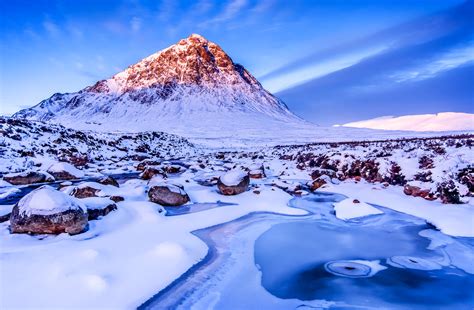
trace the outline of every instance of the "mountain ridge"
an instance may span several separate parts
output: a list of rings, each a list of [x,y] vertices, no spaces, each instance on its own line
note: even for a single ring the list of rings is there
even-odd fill
[[[110,127],[124,131],[164,130],[163,126],[155,126],[157,118],[168,123],[175,121],[194,123],[195,118],[222,117],[230,119],[247,114],[282,121],[305,122],[293,114],[282,101],[271,94],[241,65],[236,63],[216,44],[197,34],[192,34],[187,38],[147,57],[108,79],[102,80],[77,92],[61,94],[57,93],[33,107],[16,112],[12,117],[33,120],[58,122],[67,126],[80,128],[84,126],[110,124],[96,129],[110,130]],[[144,128],[135,128],[140,123]]]

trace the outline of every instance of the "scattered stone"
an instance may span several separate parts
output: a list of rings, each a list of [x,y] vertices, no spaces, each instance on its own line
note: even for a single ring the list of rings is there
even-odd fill
[[[82,198],[97,197],[98,197],[98,194],[101,190],[97,188],[95,188],[91,186],[78,186],[73,189],[71,193],[71,196],[82,199]]]
[[[309,189],[313,192],[315,191],[324,185],[327,184],[327,180],[324,177],[320,177],[308,183]]]
[[[144,171],[147,166],[157,166],[161,164],[161,162],[157,161],[147,160],[142,162],[137,165],[137,170],[140,171]]]
[[[221,194],[226,195],[236,195],[245,192],[248,188],[250,181],[249,175],[244,171],[237,169],[228,172],[221,176],[218,180],[217,185],[219,190]]]
[[[114,196],[110,196],[110,199],[115,202],[115,203],[120,202],[125,200],[124,197],[120,196],[116,196],[118,195]]]
[[[150,188],[148,192],[148,196],[151,201],[159,204],[165,206],[180,206],[190,201],[189,197],[184,190],[183,186],[177,184],[153,182],[155,184],[150,184]]]
[[[117,181],[112,177],[110,176],[104,176],[104,177],[98,180],[97,182],[103,185],[111,185],[117,187],[119,187],[119,185]]]
[[[140,178],[145,179],[143,180],[148,180],[152,179],[155,175],[161,175],[164,179],[166,176],[165,172],[162,169],[154,167],[146,167],[142,173],[140,174]]]
[[[87,208],[88,220],[95,220],[102,216],[105,216],[111,212],[118,209],[116,205],[111,199],[103,197],[94,197],[90,198],[82,199]]]
[[[253,179],[260,179],[265,178],[265,174],[263,170],[251,170],[249,173],[249,177]]]

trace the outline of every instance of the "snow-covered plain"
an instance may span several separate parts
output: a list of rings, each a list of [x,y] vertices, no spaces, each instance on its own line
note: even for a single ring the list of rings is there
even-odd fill
[[[210,248],[195,232],[247,216],[251,218],[265,212],[279,213],[278,218],[304,223],[313,211],[300,208],[301,196],[311,197],[311,191],[342,193],[351,204],[342,205],[349,215],[340,215],[341,204],[331,207],[345,225],[356,225],[384,217],[390,209],[415,216],[418,224],[429,223],[441,231],[429,230],[424,238],[432,239],[432,247],[448,252],[443,268],[454,266],[469,275],[473,272],[465,258],[474,256],[473,249],[457,241],[458,237],[473,238],[474,207],[469,183],[473,160],[471,135],[430,139],[411,139],[373,142],[321,143],[272,147],[234,148],[225,152],[197,145],[179,137],[162,133],[124,134],[110,134],[78,131],[55,125],[5,119],[1,125],[4,132],[0,165],[2,173],[27,171],[45,172],[53,165],[72,172],[69,166],[56,163],[62,161],[74,164],[86,180],[74,180],[68,183],[58,180],[51,186],[61,185],[64,194],[72,194],[75,187],[98,189],[97,197],[80,199],[90,209],[98,208],[112,196],[123,197],[116,210],[96,220],[90,220],[88,230],[78,235],[42,235],[10,234],[8,220],[0,224],[0,308],[135,308],[148,300],[205,258]],[[243,169],[253,171],[264,166],[264,178],[251,180],[250,190],[236,196],[223,196],[217,191],[215,179],[230,170]],[[177,209],[165,208],[148,200],[147,189],[164,181],[168,184],[182,184],[191,202]],[[235,271],[250,272],[242,277],[251,281],[262,299],[282,307],[300,304],[299,299],[281,300],[260,285],[261,276],[256,265],[246,265]],[[376,259],[337,261],[331,267],[343,268],[347,262],[361,268],[379,270],[373,277],[382,275],[390,265],[408,266],[406,255],[400,253],[388,263]],[[234,257],[252,261],[252,250],[244,253],[257,237],[272,226],[248,224],[249,238],[243,241],[228,231],[232,247],[237,251]],[[168,180],[156,176],[151,182],[138,178],[137,168],[151,167],[163,171],[171,171],[174,166],[179,166],[178,172],[168,173]],[[129,175],[133,176],[121,181],[120,187],[98,184],[89,179],[115,173]],[[403,192],[405,183],[431,191],[434,201],[408,196]],[[451,180],[462,204],[442,203],[444,184]],[[0,186],[3,199],[22,193],[30,186],[13,186],[2,180]],[[211,295],[196,301],[196,306],[219,304],[226,299]],[[321,300],[307,303],[312,306],[325,307],[333,302]],[[5,215],[13,207],[13,203],[4,203],[0,215]],[[365,216],[373,207],[385,213],[375,216]],[[349,207],[362,207],[364,212],[356,212]],[[236,292],[248,293],[243,286]],[[241,305],[252,306],[252,299]],[[316,190],[313,181],[321,185]],[[29,292],[29,298],[24,298],[24,292]]]
[[[343,125],[344,127],[365,128],[385,130],[427,131],[435,132],[438,131],[470,131],[474,130],[474,114],[454,112],[445,112],[443,113],[416,115],[410,115],[394,117],[390,116],[386,117],[381,117],[373,119],[348,123]]]

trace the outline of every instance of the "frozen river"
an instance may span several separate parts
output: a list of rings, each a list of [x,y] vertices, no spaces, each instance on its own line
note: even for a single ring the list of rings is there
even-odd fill
[[[174,308],[183,309],[271,309],[357,308],[438,309],[472,309],[474,305],[474,296],[472,292],[474,285],[474,243],[473,238],[455,238],[446,236],[424,221],[417,218],[379,207],[385,214],[365,217],[357,220],[343,221],[335,217],[332,204],[343,199],[342,195],[330,194],[316,194],[303,198],[294,198],[290,203],[292,207],[308,210],[311,214],[304,216],[287,216],[269,213],[253,213],[231,222],[196,231],[195,234],[208,244],[209,251],[206,257],[166,288],[142,305],[142,309]]]

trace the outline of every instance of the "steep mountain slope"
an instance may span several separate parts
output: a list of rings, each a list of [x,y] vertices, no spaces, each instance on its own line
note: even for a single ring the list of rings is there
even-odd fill
[[[445,112],[446,113],[417,115],[409,115],[397,117],[384,117],[361,121],[344,124],[343,127],[369,128],[373,129],[394,130],[426,131],[445,131],[468,130],[474,130],[474,114],[464,113]]]
[[[216,44],[207,40],[201,36],[194,34],[173,45],[140,61],[109,79],[101,81],[76,93],[56,94],[33,107],[18,112],[13,117],[45,121],[54,121],[70,127],[104,130],[133,131],[160,130],[177,133],[200,132],[199,128],[204,128],[208,131],[216,130],[230,132],[238,126],[262,127],[265,123],[291,122],[303,125],[308,125],[289,111],[284,103],[266,91],[256,79],[242,66],[233,62],[231,58]]]

